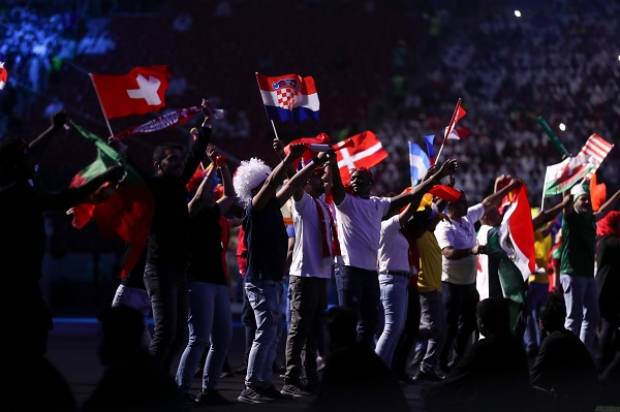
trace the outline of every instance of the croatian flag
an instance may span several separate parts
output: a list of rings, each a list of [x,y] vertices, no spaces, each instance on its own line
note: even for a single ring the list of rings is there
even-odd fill
[[[411,179],[412,186],[415,186],[425,175],[427,171],[430,167],[430,161],[427,155],[420,146],[410,141],[408,142],[409,150],[409,156]]]
[[[272,120],[280,122],[288,122],[292,120],[299,123],[309,119],[318,120],[320,105],[318,95],[313,77],[309,76],[303,77],[297,74],[289,74],[271,77],[256,73],[256,77],[259,88],[260,94],[268,116]]]

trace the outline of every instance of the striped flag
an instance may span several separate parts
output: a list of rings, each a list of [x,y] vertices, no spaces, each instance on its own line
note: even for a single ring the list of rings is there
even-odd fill
[[[585,178],[590,178],[600,166],[610,151],[613,149],[614,145],[604,139],[596,133],[593,133],[588,139],[586,143],[579,152],[579,154],[584,156],[595,166]]]
[[[409,156],[410,170],[411,180],[412,186],[415,186],[425,175],[427,171],[430,167],[430,162],[429,158],[419,145],[418,145],[410,141],[408,142],[409,152]]]

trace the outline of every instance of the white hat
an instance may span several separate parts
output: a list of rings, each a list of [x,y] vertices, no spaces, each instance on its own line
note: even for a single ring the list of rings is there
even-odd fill
[[[233,185],[237,195],[243,204],[247,206],[252,199],[252,190],[261,185],[267,178],[271,172],[271,169],[261,160],[257,158],[252,158],[248,161],[242,161],[240,165],[237,169],[233,178]]]
[[[571,188],[570,193],[575,199],[583,195],[588,195],[589,197],[589,188],[587,185],[581,184],[577,184]]]

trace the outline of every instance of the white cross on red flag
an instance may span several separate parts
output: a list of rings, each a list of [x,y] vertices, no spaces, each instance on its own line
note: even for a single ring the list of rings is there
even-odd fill
[[[364,168],[368,169],[378,164],[388,157],[388,153],[383,147],[377,136],[371,131],[365,131],[348,138],[332,146],[337,156],[338,165],[343,185],[347,185],[350,183],[351,173],[354,169],[360,168]]]
[[[121,75],[90,74],[103,110],[108,119],[148,113],[165,107],[165,94],[170,76],[167,65],[135,67],[128,73]]]

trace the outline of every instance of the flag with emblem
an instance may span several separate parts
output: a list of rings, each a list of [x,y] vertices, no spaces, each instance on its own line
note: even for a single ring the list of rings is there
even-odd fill
[[[610,151],[613,149],[614,145],[610,143],[596,133],[593,133],[588,139],[578,154],[585,156],[594,167],[587,175],[586,178],[591,178],[592,176],[600,166]]]
[[[94,86],[103,111],[108,119],[142,114],[158,110],[165,106],[165,94],[170,76],[167,65],[136,67],[129,72],[121,75],[90,74]]]
[[[579,153],[577,157],[568,157],[559,163],[547,166],[543,188],[543,197],[558,195],[569,190],[575,185],[587,177],[591,172],[596,170],[596,166],[583,153]]]
[[[78,187],[90,181],[112,167],[121,165],[125,168],[127,175],[124,181],[116,191],[108,187],[100,194],[101,198],[79,204],[69,210],[73,217],[72,225],[76,228],[81,229],[93,219],[97,222],[99,229],[106,237],[119,238],[127,245],[127,251],[121,263],[121,278],[125,278],[138,263],[147,243],[154,207],[152,195],[146,184],[137,171],[127,164],[119,153],[99,137],[71,121],[72,126],[82,137],[95,145],[97,154],[94,161],[75,175],[70,183],[70,187]]]
[[[336,154],[342,182],[345,186],[350,183],[351,171],[357,168],[364,168],[368,169],[378,164],[388,156],[388,152],[383,147],[377,136],[372,131],[365,131],[356,135],[350,137],[332,146]]]
[[[267,76],[257,73],[256,76],[260,94],[268,116],[272,121],[285,122],[294,121],[299,123],[309,119],[318,120],[320,107],[318,94],[313,77],[309,76],[303,77],[297,74],[289,74],[277,76]]]

